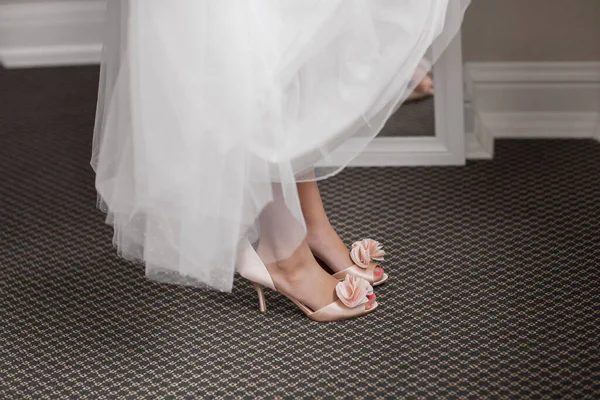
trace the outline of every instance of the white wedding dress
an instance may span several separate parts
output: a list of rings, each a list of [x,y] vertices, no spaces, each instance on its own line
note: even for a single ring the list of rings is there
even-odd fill
[[[459,29],[468,0],[109,0],[92,161],[100,203],[114,229],[113,241],[122,256],[144,262],[148,277],[162,281],[207,286],[222,290],[231,290],[237,252],[241,243],[256,240],[262,230],[278,231],[278,246],[263,256],[267,262],[288,257],[304,237],[305,230],[295,182],[325,178],[333,175],[355,157],[377,133],[425,72],[418,68],[423,57],[435,62]]]

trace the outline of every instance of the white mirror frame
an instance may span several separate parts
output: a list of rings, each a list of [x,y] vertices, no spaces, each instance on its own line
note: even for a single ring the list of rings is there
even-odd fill
[[[355,158],[349,165],[354,166],[407,166],[430,165],[465,165],[465,138],[464,115],[462,50],[460,34],[458,34],[434,66],[435,88],[434,104],[435,112],[435,136],[427,137],[389,137],[375,138],[360,155]]]

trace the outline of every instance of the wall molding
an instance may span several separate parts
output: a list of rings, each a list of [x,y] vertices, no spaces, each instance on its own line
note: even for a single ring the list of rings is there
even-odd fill
[[[466,97],[471,103],[475,127],[472,134],[480,144],[491,138],[491,154],[493,154],[493,138],[597,138],[598,124],[600,120],[600,62],[551,62],[517,63],[494,62],[490,63],[465,63],[465,77]]]
[[[101,47],[106,4],[106,0],[96,0],[72,1],[33,2],[10,4],[0,4],[0,63],[6,67],[54,66],[63,65],[77,65],[99,63],[101,55]]]
[[[600,82],[600,77],[599,62],[473,62],[465,64],[468,80],[479,83],[488,82],[498,83],[499,82],[559,82],[563,83],[570,82]]]
[[[524,138],[589,138],[594,136],[598,118],[598,112],[512,112],[508,113],[483,113],[482,118],[485,122],[487,127],[494,133],[494,137],[499,138],[521,137]]]

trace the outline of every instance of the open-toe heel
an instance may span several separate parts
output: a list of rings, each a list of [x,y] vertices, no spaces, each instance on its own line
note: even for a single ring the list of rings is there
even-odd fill
[[[329,322],[357,317],[374,311],[377,307],[376,297],[368,281],[360,277],[348,274],[343,281],[338,283],[336,287],[337,300],[317,310],[313,310],[301,302],[286,294],[281,293],[292,301],[306,316],[313,320],[321,322]],[[237,268],[237,272],[251,282],[258,294],[260,312],[266,312],[266,303],[263,289],[268,288],[277,291],[268,270],[252,246],[248,244],[240,253]]]

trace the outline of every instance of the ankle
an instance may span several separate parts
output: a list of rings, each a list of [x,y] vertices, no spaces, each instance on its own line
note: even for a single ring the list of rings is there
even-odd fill
[[[329,242],[338,235],[335,231],[329,221],[321,221],[317,223],[309,223],[307,220],[307,234],[306,238],[309,246],[311,249],[325,246],[327,242]]]
[[[349,256],[349,250],[330,224],[328,223],[318,227],[308,226],[307,235],[307,242],[310,249],[315,257],[323,261],[330,268],[335,272],[348,267],[352,262]]]
[[[314,261],[314,258],[307,243],[305,242],[288,258],[276,261],[270,266],[279,274],[283,274],[292,278],[295,276],[303,275],[301,274],[308,264],[309,266],[311,261]]]

